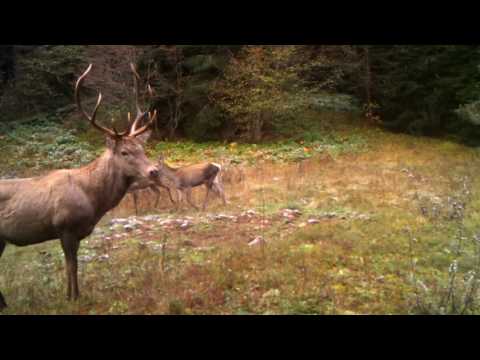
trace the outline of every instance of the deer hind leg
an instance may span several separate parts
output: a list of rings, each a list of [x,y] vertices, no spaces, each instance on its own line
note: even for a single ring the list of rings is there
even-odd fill
[[[217,192],[221,198],[223,202],[223,205],[227,205],[228,203],[225,196],[223,184],[219,183],[215,184],[214,183],[215,189],[216,187]]]
[[[192,193],[192,188],[190,187],[185,190],[186,192],[186,194],[187,202],[193,207],[197,210],[199,210],[199,209],[193,202],[191,197]]]
[[[205,211],[208,200],[210,193],[211,187],[212,189],[212,184],[208,183],[205,184],[206,188],[206,194],[204,202],[202,207],[202,211]]]
[[[1,292],[0,293],[0,311],[1,311],[7,307],[7,305],[3,296]],[[0,239],[0,257],[1,257],[5,248],[6,244],[3,240]]]
[[[214,181],[213,183],[212,190],[222,199],[224,207],[227,203],[224,191],[224,187],[222,183],[217,176]]]
[[[67,291],[67,300],[77,300],[79,296],[78,281],[78,261],[77,257],[80,241],[76,237],[69,235],[64,235],[61,239],[61,243],[64,253],[66,261],[66,266],[67,282],[68,286]]]

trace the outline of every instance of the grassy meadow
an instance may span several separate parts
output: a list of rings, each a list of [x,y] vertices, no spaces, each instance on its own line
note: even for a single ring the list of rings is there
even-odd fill
[[[210,143],[200,144],[188,142],[150,144],[147,151],[153,159],[162,151],[170,164],[177,166],[203,160],[221,162],[224,166],[223,180],[229,203],[225,208],[218,198],[212,197],[206,212],[195,211],[185,203],[178,209],[173,208],[163,190],[159,207],[154,208],[154,196],[146,190],[141,193],[140,214],[136,217],[130,194],[100,222],[94,233],[81,243],[79,275],[81,300],[72,304],[66,301],[64,259],[58,240],[21,249],[8,245],[0,261],[0,287],[9,306],[3,314],[439,314],[478,313],[478,280],[480,239],[477,235],[480,205],[480,159],[478,151],[448,140],[416,137],[350,124],[289,141],[263,144]],[[78,166],[93,159],[101,150],[101,144],[89,142],[88,136],[62,131],[54,126],[50,131],[32,134],[22,127],[2,138],[1,150],[5,155],[0,160],[2,175],[24,176],[38,174],[57,166]],[[205,188],[194,190],[195,203],[202,202]],[[23,142],[31,145],[18,151]]]

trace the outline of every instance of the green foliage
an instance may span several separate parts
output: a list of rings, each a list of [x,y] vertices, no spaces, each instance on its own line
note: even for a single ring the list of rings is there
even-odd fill
[[[185,124],[185,133],[187,137],[198,141],[204,140],[210,141],[218,139],[218,134],[212,129],[220,129],[224,122],[223,115],[219,108],[211,105],[205,105],[199,112],[196,116],[194,121],[190,121]]]
[[[478,100],[470,103],[464,104],[459,106],[459,108],[455,110],[455,113],[463,120],[477,126],[480,125],[480,100]]]
[[[367,150],[367,139],[360,134],[351,134],[347,136],[335,132],[328,133],[317,131],[299,133],[294,140],[288,140],[256,144],[242,143],[236,143],[226,144],[215,141],[199,143],[185,141],[179,142],[163,142],[156,144],[152,150],[152,154],[154,158],[161,153],[166,154],[168,161],[175,162],[196,162],[208,160],[213,161],[254,164],[260,160],[269,162],[280,163],[296,162],[314,157],[319,154],[327,154],[333,157],[347,153],[355,153]]]
[[[375,78],[374,97],[379,104],[383,122],[386,126],[396,129],[407,130],[414,133],[434,134],[446,131],[454,132],[465,126],[465,122],[461,121],[455,114],[454,110],[465,118],[472,118],[471,105],[461,107],[462,104],[468,104],[479,99],[480,66],[480,51],[478,46],[449,46],[445,45],[429,46],[410,46],[370,46],[372,72]]]
[[[238,56],[233,58],[225,71],[222,79],[214,85],[212,96],[214,103],[219,106],[229,119],[229,126],[235,128],[238,135],[244,138],[254,141],[261,141],[265,130],[269,129],[274,132],[290,123],[295,122],[295,116],[308,106],[309,93],[306,88],[300,86],[298,75],[299,71],[299,63],[295,56],[296,46],[245,46],[240,52]]]
[[[72,104],[74,84],[79,68],[85,64],[82,46],[52,46],[38,49],[27,56],[19,57],[17,64],[17,73],[15,82],[4,92],[0,104],[2,111],[3,121],[13,120],[40,112],[48,112]]]
[[[353,95],[359,99],[366,100],[365,94],[364,75],[365,71],[364,66],[363,48],[359,46],[343,45],[308,45],[306,46],[297,46],[296,51],[296,56],[299,56],[303,60],[300,66],[300,77],[303,83],[307,86],[314,89],[335,94],[349,94]]]
[[[226,66],[231,55],[237,47],[225,45],[210,46],[188,45],[175,45],[171,46],[154,46],[147,50],[139,60],[140,70],[147,74],[149,81],[157,93],[152,105],[161,113],[159,124],[160,129],[166,129],[163,135],[172,138],[178,135],[184,135],[197,140],[207,140],[220,137],[218,131],[223,125],[222,117],[218,116],[218,110],[209,104],[209,96],[211,84],[216,80]]]
[[[480,78],[480,51],[478,46],[454,45],[431,45],[427,46],[405,45],[386,46],[318,45],[270,46],[264,45],[154,45],[137,47],[141,55],[138,61],[140,74],[151,83],[156,92],[152,106],[159,111],[158,127],[163,138],[187,137],[196,141],[211,140],[252,140],[257,142],[265,137],[285,137],[307,127],[303,113],[311,110],[316,111],[357,112],[363,107],[369,119],[380,119],[387,128],[419,134],[454,134],[467,139],[473,139],[480,134],[479,124]],[[64,116],[71,112],[73,84],[79,71],[84,68],[88,51],[82,46],[42,46],[33,49],[28,55],[17,55],[15,80],[5,85],[0,96],[1,121],[17,120],[40,113],[54,113]],[[120,82],[108,90],[114,93],[123,91]]]
[[[80,140],[77,136],[75,131],[65,129],[59,122],[47,117],[31,118],[30,121],[17,124],[11,123],[4,125],[0,129],[0,133],[4,133],[0,147],[5,155],[0,161],[0,168],[2,173],[9,172],[5,175],[9,175],[18,171],[26,171],[30,174],[43,173],[46,169],[69,168],[77,167],[88,163],[95,159],[97,152],[93,146],[86,142]]]
[[[322,94],[317,94],[311,98],[312,108],[317,111],[347,112],[358,113],[360,109],[360,107],[357,99],[350,95],[342,94],[332,94],[324,93]]]

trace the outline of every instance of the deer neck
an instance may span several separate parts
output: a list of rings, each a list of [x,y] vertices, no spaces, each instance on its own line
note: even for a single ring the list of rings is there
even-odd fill
[[[84,189],[99,217],[101,217],[108,211],[118,205],[127,192],[128,188],[134,183],[133,178],[128,177],[114,162],[114,157],[111,150],[107,150],[103,155],[88,166],[83,169],[84,179]]]
[[[162,170],[164,175],[177,186],[178,186],[179,180],[177,172],[179,170],[176,168],[174,168],[170,166],[165,163],[163,163]]]

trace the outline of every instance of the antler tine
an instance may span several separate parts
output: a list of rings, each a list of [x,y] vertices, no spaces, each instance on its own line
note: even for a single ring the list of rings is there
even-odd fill
[[[129,131],[129,134],[135,133],[139,124],[141,120],[145,117],[146,113],[141,110],[141,108],[139,100],[139,81],[141,80],[140,76],[137,71],[135,65],[132,63],[130,63],[130,67],[133,73],[134,87],[135,102],[137,113],[135,120],[131,123]]]
[[[134,76],[133,75],[134,83],[134,90],[135,98],[137,113],[137,119],[141,114],[143,117],[143,112],[141,109],[139,102],[139,86],[138,84],[141,78],[136,69],[135,65],[132,63],[130,63],[130,66]]]
[[[150,84],[147,84],[148,91],[150,96],[153,98],[154,96],[154,92]]]
[[[88,113],[83,109],[80,98],[80,88],[83,82],[86,77],[90,72],[94,64],[90,64],[86,71],[81,75],[77,81],[75,88],[75,99],[77,106],[79,110],[88,120],[94,127],[110,136],[114,137],[116,136],[115,132],[96,123],[96,115],[99,107],[102,101],[102,95],[100,91],[97,102],[91,117]]]
[[[137,115],[136,119],[131,124],[129,132],[130,136],[137,131],[137,127],[141,120],[145,117],[146,113],[142,113],[138,115]]]
[[[129,130],[128,132],[129,134],[135,132],[136,130],[137,125],[139,121],[138,119],[132,120],[130,111],[129,113],[128,111],[128,118]],[[140,117],[141,118],[144,116]],[[144,115],[143,113],[142,115]]]
[[[148,113],[149,117],[149,119],[146,125],[145,125],[141,128],[137,130],[135,129],[134,128],[128,136],[135,137],[143,133],[148,130],[148,129],[153,123],[156,119],[157,115],[157,110],[154,110],[153,115],[150,113]]]

